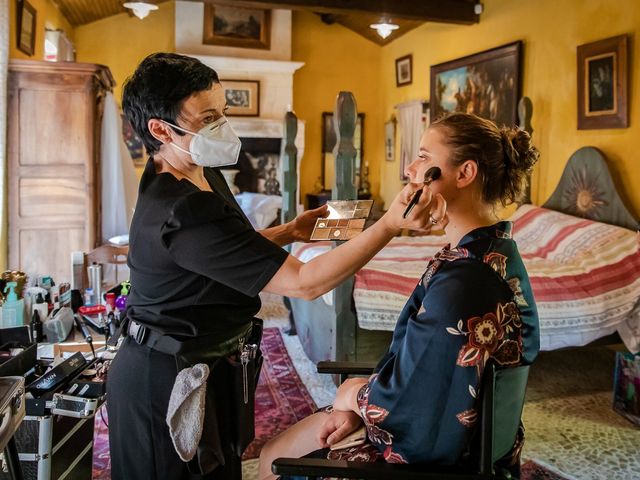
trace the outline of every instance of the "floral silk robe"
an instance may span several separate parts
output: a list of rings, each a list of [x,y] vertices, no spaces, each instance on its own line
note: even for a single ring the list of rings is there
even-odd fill
[[[369,461],[381,455],[388,462],[432,462],[445,465],[458,463],[468,447],[478,416],[476,401],[485,364],[490,357],[503,368],[532,363],[539,351],[539,328],[537,311],[528,277],[516,245],[511,238],[511,222],[501,222],[492,226],[477,229],[464,236],[456,248],[446,247],[436,254],[400,314],[389,350],[378,364],[375,376],[358,392],[358,402],[371,445],[331,453],[330,458],[348,458]]]

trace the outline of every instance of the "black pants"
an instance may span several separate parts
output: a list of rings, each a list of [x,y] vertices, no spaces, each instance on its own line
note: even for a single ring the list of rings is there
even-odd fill
[[[190,474],[185,463],[179,458],[174,448],[165,419],[171,392],[177,373],[176,358],[139,345],[129,337],[122,344],[109,371],[107,390],[107,402],[112,472],[112,480],[149,480],[241,479],[241,460],[233,451],[225,433],[231,430],[230,404],[235,398],[222,390],[221,395],[215,395],[215,405],[225,464],[206,476]]]

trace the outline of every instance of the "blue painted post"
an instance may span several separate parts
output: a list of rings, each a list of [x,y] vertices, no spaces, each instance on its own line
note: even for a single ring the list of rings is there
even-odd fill
[[[355,200],[357,196],[355,181],[355,163],[357,152],[354,143],[354,138],[357,116],[357,111],[355,98],[351,92],[345,92],[343,91],[338,94],[333,120],[336,133],[336,145],[333,151],[335,162],[335,179],[336,183],[332,191],[332,200]]]
[[[283,170],[283,204],[281,214],[281,221],[283,224],[292,220],[296,217],[297,181],[297,148],[295,145],[295,140],[298,128],[297,117],[294,112],[288,111],[285,116],[281,156],[281,163]]]

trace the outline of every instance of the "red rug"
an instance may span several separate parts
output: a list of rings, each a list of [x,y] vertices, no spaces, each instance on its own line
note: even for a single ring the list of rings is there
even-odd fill
[[[261,346],[264,358],[264,362],[256,392],[255,406],[256,410],[255,429],[256,437],[246,450],[243,459],[257,458],[264,443],[290,426],[314,412],[317,407],[298,375],[285,347],[280,331],[276,328],[265,328]],[[106,411],[104,406],[96,416],[93,461],[93,480],[110,480],[110,463]]]
[[[265,328],[261,346],[264,358],[264,362],[256,393],[255,410],[255,439],[249,446],[243,455],[243,459],[257,458],[264,443],[297,422],[313,413],[316,409],[316,405],[298,375],[285,347],[280,331],[276,328]]]

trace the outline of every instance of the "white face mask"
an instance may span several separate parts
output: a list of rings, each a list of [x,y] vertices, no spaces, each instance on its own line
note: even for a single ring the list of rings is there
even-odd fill
[[[196,133],[165,121],[165,123],[179,130],[192,135],[192,137],[189,147],[189,152],[173,142],[170,145],[183,152],[189,154],[195,164],[206,167],[217,167],[234,165],[237,163],[239,154],[241,147],[241,142],[224,115],[212,123],[207,125]]]

